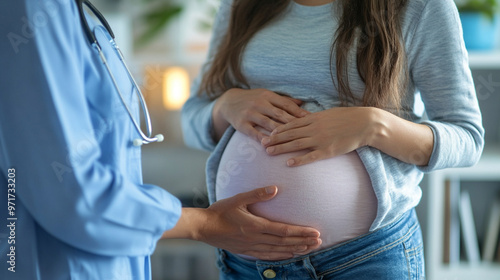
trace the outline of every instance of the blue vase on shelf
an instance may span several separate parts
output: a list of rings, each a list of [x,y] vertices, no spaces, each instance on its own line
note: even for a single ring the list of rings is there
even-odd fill
[[[481,13],[467,12],[460,12],[460,19],[462,23],[463,35],[466,47],[469,50],[491,50],[497,47],[500,28],[500,16],[496,14],[492,20]]]

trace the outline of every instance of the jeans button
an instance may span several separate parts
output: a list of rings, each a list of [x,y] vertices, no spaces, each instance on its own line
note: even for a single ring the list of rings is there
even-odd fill
[[[272,279],[276,277],[276,272],[271,269],[268,269],[263,272],[263,276],[268,279]]]

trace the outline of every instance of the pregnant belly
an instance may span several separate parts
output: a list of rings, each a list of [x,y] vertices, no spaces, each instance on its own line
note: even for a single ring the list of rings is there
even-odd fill
[[[314,227],[320,231],[323,244],[318,250],[326,248],[368,232],[370,226],[376,216],[377,202],[368,174],[356,152],[352,152],[347,154],[297,167],[286,167],[286,162],[290,157],[307,153],[303,151],[274,156],[267,155],[263,147],[256,141],[239,132],[235,132],[228,144],[222,156],[216,179],[216,196],[218,200],[261,187],[272,185],[277,185],[279,190],[276,197],[269,201],[257,203],[250,206],[250,211],[255,214],[271,220],[298,225]]]

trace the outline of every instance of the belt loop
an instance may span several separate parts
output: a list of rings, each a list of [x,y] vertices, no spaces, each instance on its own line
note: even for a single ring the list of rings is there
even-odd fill
[[[312,279],[316,279],[319,280],[318,276],[317,276],[315,268],[311,262],[310,259],[310,257],[308,257],[303,260],[304,262],[304,266],[309,272]]]
[[[216,250],[217,260],[217,265],[222,272],[225,273],[229,273],[231,270],[226,264],[225,260],[227,256],[224,250],[222,249],[217,248]]]

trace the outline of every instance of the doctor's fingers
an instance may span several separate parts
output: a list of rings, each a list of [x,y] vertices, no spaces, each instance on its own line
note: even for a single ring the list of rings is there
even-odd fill
[[[252,246],[252,251],[265,251],[286,252],[301,253],[313,250],[317,248],[322,244],[322,240],[319,238],[315,238],[307,237],[309,238],[297,237],[279,237],[271,235],[265,235],[260,238],[260,242],[256,243]]]
[[[260,242],[269,244],[286,246],[291,245],[299,245],[316,246],[317,244],[321,244],[320,233],[316,230],[314,228],[298,226],[275,222],[267,221],[261,223],[262,227],[260,231],[262,234],[262,238],[265,238]]]

